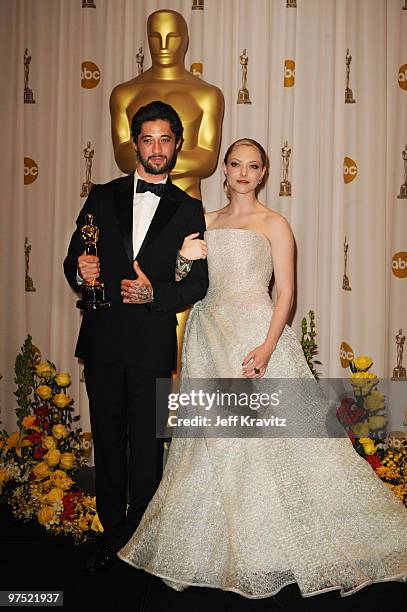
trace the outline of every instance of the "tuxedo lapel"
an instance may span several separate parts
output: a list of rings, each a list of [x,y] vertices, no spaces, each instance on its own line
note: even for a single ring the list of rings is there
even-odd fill
[[[124,248],[131,263],[133,260],[133,240],[132,236],[133,232],[133,202],[134,180],[134,173],[128,176],[123,178],[123,182],[118,184],[118,190],[115,195],[114,207],[123,242]]]
[[[165,191],[159,202],[158,206],[136,258],[139,259],[140,257],[151,242],[168,223],[174,214],[178,207],[178,203],[176,195],[176,190],[173,186],[169,178],[168,177]]]

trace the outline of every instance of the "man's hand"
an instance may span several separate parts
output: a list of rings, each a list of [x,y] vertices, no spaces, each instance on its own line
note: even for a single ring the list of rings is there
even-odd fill
[[[78,259],[77,270],[79,275],[83,280],[88,282],[92,280],[97,279],[100,273],[100,268],[99,257],[92,255],[87,255],[85,251]]]
[[[144,304],[152,302],[153,296],[153,291],[152,286],[147,276],[143,272],[136,261],[134,261],[133,266],[137,276],[136,280],[123,279],[121,283],[121,294],[123,299],[123,303],[130,304]]]

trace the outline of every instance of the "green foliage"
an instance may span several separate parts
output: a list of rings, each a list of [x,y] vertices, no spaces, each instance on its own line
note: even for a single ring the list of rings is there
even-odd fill
[[[316,369],[315,365],[322,365],[322,363],[314,358],[318,355],[318,347],[315,341],[316,336],[315,313],[311,309],[308,314],[310,322],[308,327],[308,323],[306,317],[303,318],[301,324],[302,334],[300,342],[309,367],[315,378],[318,379],[320,374]]]
[[[32,399],[32,394],[34,386],[34,370],[35,350],[32,344],[32,337],[28,335],[20,352],[17,356],[15,362],[15,382],[18,389],[13,393],[16,395],[19,408],[16,409],[18,427],[21,428],[23,418],[30,413],[30,406]]]

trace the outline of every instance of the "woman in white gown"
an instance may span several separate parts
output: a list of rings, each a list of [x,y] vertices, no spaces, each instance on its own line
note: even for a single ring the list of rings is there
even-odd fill
[[[407,580],[407,509],[376,475],[368,463],[358,455],[347,438],[213,438],[205,437],[173,438],[162,480],[135,533],[118,554],[123,561],[160,577],[177,591],[190,586],[212,587],[236,592],[248,598],[270,597],[289,583],[297,583],[304,597],[335,589],[346,596],[374,582]],[[208,253],[209,289],[205,298],[194,306],[186,325],[182,358],[182,376],[192,378],[277,378],[312,379],[298,339],[286,324],[292,307],[294,290],[293,237],[288,223],[282,216],[259,203],[256,196],[266,170],[267,158],[262,146],[250,139],[240,139],[229,148],[223,164],[230,203],[221,210],[208,214],[205,238]],[[273,270],[277,293],[276,303],[272,304],[268,289]],[[194,241],[196,250],[206,253],[202,241]],[[319,411],[326,411],[326,403],[321,401]],[[294,407],[300,415],[303,406]]]

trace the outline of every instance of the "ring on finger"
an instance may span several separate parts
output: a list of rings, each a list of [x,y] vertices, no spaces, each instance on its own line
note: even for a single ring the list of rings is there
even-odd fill
[[[259,369],[255,367],[254,366],[254,370],[255,374],[259,374],[260,373],[260,369]]]

